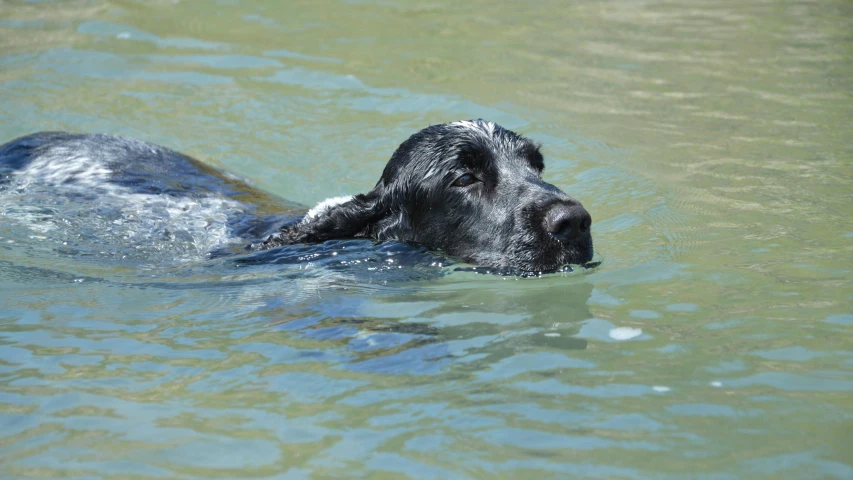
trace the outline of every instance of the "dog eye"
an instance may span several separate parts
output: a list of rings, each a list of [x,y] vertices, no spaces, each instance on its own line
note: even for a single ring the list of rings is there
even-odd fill
[[[477,182],[479,180],[475,176],[467,172],[458,178],[453,182],[453,186],[458,187],[466,187],[471,185]]]

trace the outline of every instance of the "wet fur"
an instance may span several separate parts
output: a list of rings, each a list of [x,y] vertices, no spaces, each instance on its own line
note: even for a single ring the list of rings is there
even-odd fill
[[[169,149],[138,140],[108,135],[83,135],[55,132],[32,134],[0,146],[0,184],[20,191],[37,182],[56,194],[129,206],[127,211],[146,212],[149,217],[166,210],[173,218],[169,228],[174,229],[190,206],[200,205],[199,219],[221,218],[221,237],[230,241],[262,238],[247,247],[253,250],[347,238],[364,238],[420,244],[477,265],[523,272],[553,271],[563,265],[589,262],[594,248],[588,230],[570,241],[561,241],[547,231],[544,217],[554,205],[582,209],[579,203],[540,177],[545,163],[537,145],[522,136],[488,121],[478,120],[433,125],[414,134],[397,148],[372,191],[357,195],[326,200],[301,216],[298,211],[270,212],[264,194],[236,178]],[[473,174],[478,182],[461,187],[453,183],[462,175]],[[215,249],[214,240],[196,243]],[[165,210],[159,203],[171,202]]]
[[[430,126],[412,136],[400,145],[389,161],[380,179],[372,190],[335,205],[305,222],[290,224],[255,247],[266,248],[298,243],[313,243],[341,237],[364,237],[378,240],[416,243],[439,249],[476,265],[530,272],[552,271],[568,263],[584,263],[591,259],[593,251],[592,238],[588,233],[569,243],[560,242],[543,228],[544,215],[554,204],[579,205],[577,201],[541,178],[544,160],[538,146],[524,137],[491,122],[477,120]],[[467,188],[453,187],[454,180],[466,173],[472,173],[482,181]]]

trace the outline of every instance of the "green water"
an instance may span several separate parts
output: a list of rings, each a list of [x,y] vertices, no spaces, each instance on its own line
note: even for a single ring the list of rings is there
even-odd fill
[[[853,478],[853,24],[853,6],[849,1],[541,2],[291,2],[286,1],[0,2],[0,142],[41,129],[126,134],[168,146],[248,178],[261,188],[303,204],[372,188],[392,150],[410,134],[431,123],[483,116],[540,141],[546,156],[545,178],[582,201],[592,214],[595,246],[604,263],[593,272],[520,280],[458,272],[439,279],[411,282],[344,280],[317,269],[307,276],[278,276],[274,268],[237,272],[201,266],[180,278],[168,269],[134,269],[59,255],[18,219],[0,217],[0,477],[546,478]]]

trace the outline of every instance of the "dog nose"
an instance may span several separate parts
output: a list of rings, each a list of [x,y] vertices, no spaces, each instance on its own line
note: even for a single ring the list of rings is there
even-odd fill
[[[545,217],[545,228],[551,235],[564,242],[576,239],[584,235],[588,234],[591,224],[591,216],[581,205],[577,204],[568,205],[561,203],[550,208]]]

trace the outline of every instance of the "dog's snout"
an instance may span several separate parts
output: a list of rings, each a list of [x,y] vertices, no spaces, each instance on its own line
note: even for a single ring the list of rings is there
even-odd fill
[[[545,228],[550,234],[561,241],[570,241],[579,238],[584,235],[588,234],[591,224],[591,215],[579,204],[569,204],[559,203],[551,207],[545,215]]]

